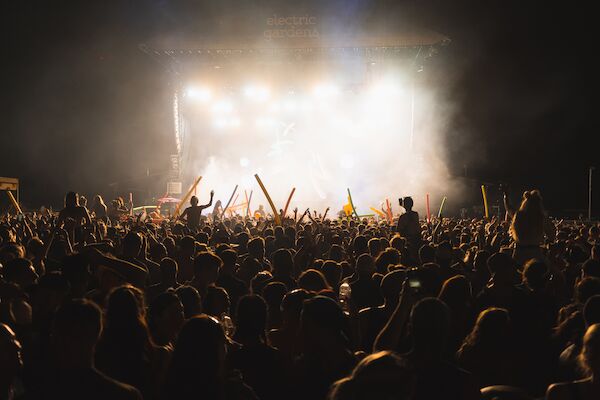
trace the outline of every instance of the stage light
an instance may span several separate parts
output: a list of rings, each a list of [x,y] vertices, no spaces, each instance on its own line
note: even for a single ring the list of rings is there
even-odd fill
[[[251,100],[260,102],[265,101],[270,97],[270,92],[268,88],[263,86],[249,85],[244,90],[244,95]]]
[[[186,90],[186,97],[190,98],[191,99],[197,100],[205,102],[211,100],[212,96],[211,90],[205,87],[197,87],[191,86],[193,87],[188,87]]]
[[[283,106],[284,110],[288,112],[292,112],[296,110],[297,108],[297,104],[294,100],[290,99],[288,99],[284,101]]]
[[[216,113],[230,113],[233,109],[233,103],[229,100],[221,100],[217,102],[212,106],[212,111]]]
[[[335,97],[336,96],[340,93],[340,89],[335,85],[331,83],[326,83],[315,86],[313,89],[313,95],[320,98],[324,97],[329,98]]]

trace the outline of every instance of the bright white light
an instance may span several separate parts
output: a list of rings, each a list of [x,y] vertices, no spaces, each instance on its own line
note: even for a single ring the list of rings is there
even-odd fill
[[[342,155],[339,162],[341,167],[345,169],[351,169],[354,167],[355,161],[354,163],[354,159],[351,155],[347,154],[343,154],[345,155]]]
[[[261,102],[267,100],[270,96],[270,92],[268,88],[261,86],[249,85],[244,90],[244,95],[251,100]]]
[[[281,108],[280,104],[276,103],[274,103],[270,105],[268,109],[270,111],[268,112],[276,113],[280,111],[281,109]]]
[[[380,81],[371,87],[370,92],[371,97],[375,97],[379,98],[383,100],[391,100],[398,97],[400,93],[400,88],[398,82],[390,79]]]
[[[325,97],[329,98],[337,96],[340,92],[340,89],[335,85],[331,83],[325,83],[327,84],[322,84],[315,86],[313,90],[313,94],[317,97]]]
[[[227,127],[228,123],[226,119],[222,118],[218,118],[214,120],[213,124],[215,128],[219,129],[223,129]]]
[[[275,125],[275,120],[271,119],[273,118],[265,117],[260,117],[256,119],[255,124],[256,126],[260,128],[264,128],[271,127]]]
[[[212,97],[212,93],[211,93],[210,89],[209,89],[205,87],[195,87],[191,86],[193,87],[188,87],[186,90],[186,96],[191,99],[198,100],[204,102],[209,101]]]
[[[236,128],[240,126],[241,124],[241,122],[239,118],[236,117],[229,120],[229,126]]]
[[[221,100],[217,102],[212,106],[212,111],[216,113],[230,113],[233,109],[233,105],[231,101],[227,100]]]
[[[245,168],[249,166],[250,162],[248,158],[244,157],[243,157],[239,159],[240,165],[240,166]]]
[[[288,112],[292,112],[296,110],[297,109],[297,105],[295,101],[291,99],[286,99],[283,104],[283,108]]]

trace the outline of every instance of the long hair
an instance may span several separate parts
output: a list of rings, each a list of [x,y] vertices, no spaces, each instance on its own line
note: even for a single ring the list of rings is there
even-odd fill
[[[482,346],[486,348],[499,348],[498,345],[506,340],[506,332],[510,323],[510,318],[507,310],[500,308],[488,308],[480,313],[478,317],[475,325],[470,333],[465,339],[461,347],[458,352],[460,354],[470,348]]]
[[[541,195],[538,190],[534,190],[524,192],[522,201],[519,209],[515,214],[513,218],[510,231],[513,239],[518,243],[527,241],[539,237],[543,237],[545,213]]]
[[[94,198],[94,205],[100,205],[104,207],[106,207],[106,206],[103,199],[101,195],[96,195]]]
[[[65,208],[71,208],[79,206],[79,197],[77,193],[72,191],[68,192],[65,196],[64,202]]]
[[[183,327],[178,336],[170,367],[168,372],[164,389],[164,398],[193,398],[222,399],[224,395],[224,354],[226,342],[225,334],[221,325],[215,318],[204,314],[189,319]]]
[[[139,289],[129,285],[125,285],[115,289],[109,294],[108,303],[105,319],[105,328],[97,347],[96,356],[98,368],[114,378],[136,386],[145,384],[142,380],[145,369],[149,364],[153,343],[145,320],[143,294]]]

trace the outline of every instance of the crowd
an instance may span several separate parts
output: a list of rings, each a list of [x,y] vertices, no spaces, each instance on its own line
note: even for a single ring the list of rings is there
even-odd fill
[[[150,220],[131,214],[121,198],[106,206],[99,195],[89,209],[76,193],[67,193],[63,210],[0,216],[0,399],[319,399],[343,400],[380,399],[414,400],[451,399],[600,399],[600,228],[597,224],[551,220],[545,211],[539,191],[526,192],[515,210],[506,200],[506,218],[472,219],[442,218],[424,222],[412,208],[412,198],[403,199],[403,211],[390,223],[386,219],[326,218],[308,210],[301,216],[296,210],[276,225],[273,216],[204,215],[195,197],[179,219]]]

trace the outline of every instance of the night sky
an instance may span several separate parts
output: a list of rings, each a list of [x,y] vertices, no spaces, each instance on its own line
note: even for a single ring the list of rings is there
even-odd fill
[[[254,7],[273,7],[274,1],[170,1],[63,1],[11,1],[2,5],[3,42],[1,84],[2,132],[0,138],[0,175],[21,178],[23,203],[33,208],[43,204],[59,205],[66,190],[112,195],[110,183],[119,182],[125,187],[144,187],[143,176],[165,169],[172,149],[171,84],[166,70],[138,49],[149,38],[179,30],[185,34],[192,21],[203,31],[210,30],[212,19],[224,13],[246,13],[238,4]],[[329,11],[338,9],[363,15],[389,10],[392,18],[400,17],[448,36],[452,41],[434,67],[445,72],[438,80],[447,98],[455,107],[446,138],[451,173],[462,176],[466,164],[468,177],[478,182],[506,182],[517,188],[540,188],[549,208],[556,213],[566,210],[587,210],[587,167],[598,164],[598,126],[594,88],[597,74],[597,21],[590,7],[575,2],[471,1],[323,1]]]

